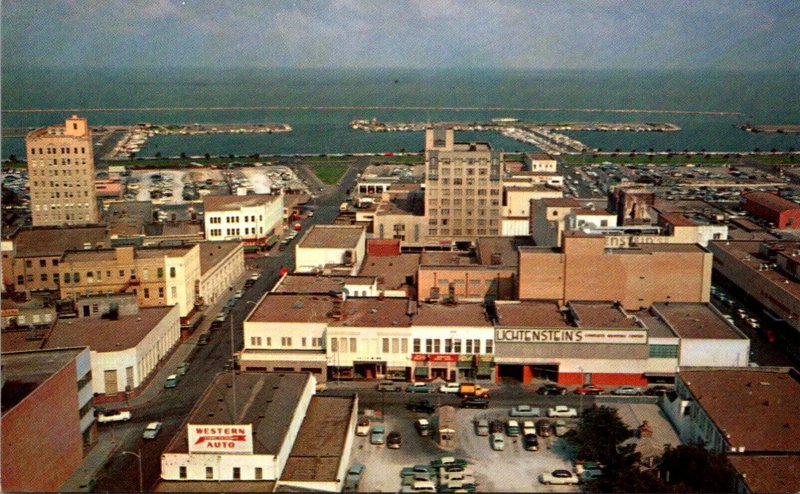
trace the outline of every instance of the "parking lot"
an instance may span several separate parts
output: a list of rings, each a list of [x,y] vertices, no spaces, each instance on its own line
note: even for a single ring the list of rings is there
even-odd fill
[[[473,421],[478,418],[509,420],[509,407],[493,407],[487,410],[456,409],[456,447],[449,449],[441,448],[432,437],[421,437],[413,427],[414,420],[427,415],[400,409],[386,412],[386,432],[399,431],[403,439],[401,448],[393,450],[383,445],[371,445],[368,437],[355,437],[351,463],[363,463],[366,467],[358,490],[362,492],[376,491],[383,492],[398,492],[401,488],[400,470],[404,467],[420,464],[428,464],[433,460],[446,456],[466,459],[474,472],[478,492],[579,492],[578,486],[544,486],[537,481],[541,473],[559,469],[572,470],[573,463],[570,449],[560,437],[540,438],[539,451],[527,451],[523,449],[521,437],[505,437],[506,444],[503,451],[492,451],[488,436],[476,436]]]

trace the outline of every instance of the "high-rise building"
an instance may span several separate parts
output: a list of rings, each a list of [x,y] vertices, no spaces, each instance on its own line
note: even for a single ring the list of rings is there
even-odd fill
[[[98,211],[95,193],[95,172],[91,132],[86,119],[74,115],[65,121],[64,125],[50,126],[32,131],[27,135],[26,144],[32,216],[33,226],[53,226],[94,224],[98,222]]]
[[[480,236],[497,236],[501,234],[501,215],[502,161],[500,153],[493,150],[488,143],[463,143],[454,141],[453,127],[437,125],[426,129],[425,163],[426,181],[426,215],[428,222],[428,237],[440,240],[471,241]]]

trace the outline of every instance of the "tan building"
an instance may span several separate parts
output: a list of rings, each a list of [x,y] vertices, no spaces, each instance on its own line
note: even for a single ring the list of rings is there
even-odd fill
[[[3,252],[3,283],[8,290],[16,292],[51,291],[59,289],[60,275],[59,261],[66,250],[94,249],[107,246],[106,230],[102,227],[94,227],[76,228],[38,228],[27,230],[20,230],[10,242],[11,249]]]
[[[85,295],[127,292],[135,294],[141,307],[176,305],[180,306],[180,316],[185,317],[192,311],[199,300],[199,290],[201,274],[200,245],[195,244],[186,246],[147,248],[137,249],[131,246],[80,251],[67,251],[59,263],[61,284],[60,291],[61,299]]]
[[[519,274],[519,299],[578,301],[619,301],[627,310],[650,306],[655,302],[709,302],[711,282],[712,253],[698,245],[682,244],[646,244],[624,249],[606,249],[604,235],[588,235],[577,232],[564,233],[562,248],[558,249],[547,247],[520,247]]]
[[[429,238],[441,241],[473,241],[476,237],[501,235],[502,158],[499,152],[493,150],[488,143],[455,143],[453,127],[437,126],[426,129],[425,157],[427,234]]]
[[[66,120],[64,125],[51,126],[34,130],[27,135],[26,143],[32,218],[33,226],[51,226],[96,224],[99,218],[95,191],[95,171],[91,131],[85,118],[73,116]]]
[[[377,204],[373,221],[373,228],[374,238],[381,239],[397,239],[407,246],[418,246],[425,245],[427,238],[427,223],[424,211],[424,193],[420,188],[419,184],[395,184],[382,194],[381,201]]]
[[[560,246],[562,234],[565,229],[565,219],[572,210],[581,207],[581,203],[573,198],[547,198],[549,199],[530,200],[530,218],[531,224],[530,231],[534,241],[539,246]]]
[[[222,297],[228,296],[231,288],[239,277],[244,273],[245,266],[244,257],[244,243],[237,241],[219,241],[217,242],[202,242],[198,244],[200,248],[200,264],[201,268],[200,293],[202,305],[209,305],[213,304]]]

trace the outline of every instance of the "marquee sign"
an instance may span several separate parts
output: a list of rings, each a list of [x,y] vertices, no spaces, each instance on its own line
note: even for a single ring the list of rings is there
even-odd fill
[[[534,343],[573,343],[582,344],[586,343],[599,344],[646,344],[646,331],[618,330],[564,329],[527,329],[495,328],[495,342]]]
[[[253,453],[252,424],[224,425],[218,424],[208,425],[188,424],[188,447],[190,453]]]

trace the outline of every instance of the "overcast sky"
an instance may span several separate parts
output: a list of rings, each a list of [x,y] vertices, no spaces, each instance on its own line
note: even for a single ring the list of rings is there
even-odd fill
[[[628,68],[710,68],[800,70],[800,1],[644,0],[640,1],[500,0],[333,0],[329,1],[116,0],[2,0],[2,63],[7,65],[128,67],[133,66],[266,67],[383,67]]]

